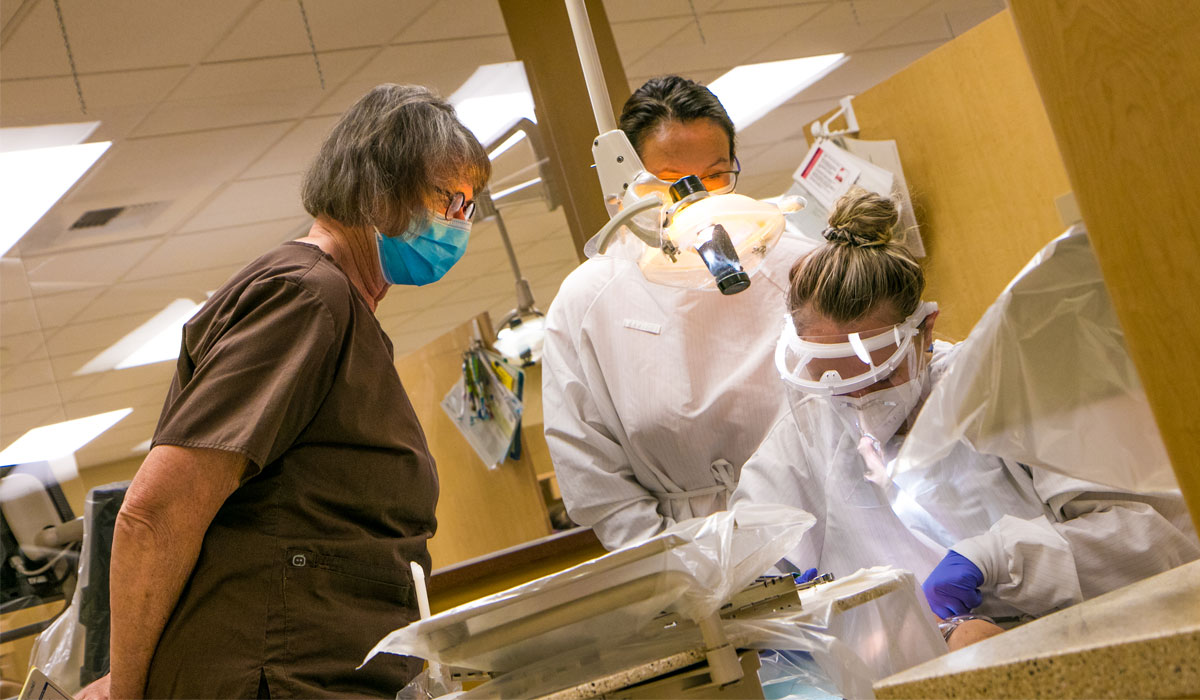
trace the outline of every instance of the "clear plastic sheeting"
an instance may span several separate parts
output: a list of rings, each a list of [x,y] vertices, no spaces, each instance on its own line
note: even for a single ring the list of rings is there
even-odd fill
[[[739,649],[761,649],[759,679],[767,698],[871,698],[873,682],[947,652],[933,616],[917,589],[917,581],[910,573],[889,567],[866,568],[831,584],[823,584],[800,592],[801,608],[772,613],[756,618],[724,621],[725,636]],[[692,664],[703,659],[704,642],[697,626],[685,623],[665,627],[650,625],[616,643],[612,641],[589,644],[536,661],[461,694],[462,700],[546,697],[585,697],[608,692],[625,680],[641,682],[677,668],[669,662],[680,659]]]
[[[30,666],[36,667],[60,687],[73,694],[108,672],[108,566],[112,534],[115,519],[129,482],[119,482],[89,490],[84,507],[84,526],[77,581],[68,607],[44,630],[35,638],[30,655]]]
[[[700,620],[713,614],[728,600],[791,550],[815,521],[809,513],[784,506],[758,505],[738,510],[680,522],[657,537],[554,574],[416,622],[389,634],[365,658],[384,652],[416,656],[444,664],[491,672],[510,672],[567,651],[598,648],[618,643],[643,631],[664,611],[676,612],[683,620]]]
[[[860,570],[838,580],[801,592],[801,609],[759,618],[729,620],[725,626],[726,635],[745,647],[785,652],[786,665],[764,663],[760,676],[768,697],[818,697],[812,689],[847,698],[873,697],[871,683],[940,655],[948,650],[914,575],[906,571],[884,565]]]
[[[1177,483],[1085,230],[1077,226],[1047,245],[1006,288],[955,352],[945,375],[936,385],[915,422],[897,458],[896,472],[925,468],[944,459],[961,439],[978,451],[1120,489],[1150,492],[1178,489]]]

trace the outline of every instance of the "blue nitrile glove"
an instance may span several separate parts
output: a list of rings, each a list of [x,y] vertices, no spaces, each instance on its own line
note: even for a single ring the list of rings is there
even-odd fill
[[[967,558],[952,549],[947,554],[924,581],[922,587],[928,603],[935,614],[942,619],[948,619],[956,615],[965,615],[982,603],[982,596],[978,588],[984,583],[984,576],[980,569]]]
[[[797,573],[793,574],[795,582],[800,584],[807,583],[818,577],[818,571],[815,567],[807,570],[802,573]]]

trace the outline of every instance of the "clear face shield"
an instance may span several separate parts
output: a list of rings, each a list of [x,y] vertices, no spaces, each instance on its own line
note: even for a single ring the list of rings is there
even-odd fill
[[[848,429],[861,440],[860,450],[872,471],[879,470],[878,478],[883,479],[883,447],[897,432],[919,403],[922,391],[926,357],[917,340],[927,318],[937,311],[936,303],[923,302],[912,315],[899,324],[883,328],[833,336],[799,336],[791,318],[786,319],[776,350],[776,364],[785,382],[805,395],[826,400]]]
[[[793,410],[804,404],[820,402],[835,415],[841,429],[850,435],[863,461],[864,470],[837,474],[842,480],[835,488],[849,499],[876,507],[896,497],[886,446],[920,402],[927,359],[918,339],[926,320],[937,311],[936,303],[924,302],[901,323],[883,328],[830,336],[798,336],[791,316],[786,318],[776,350],[776,365],[784,381],[800,395],[800,401],[793,405]]]
[[[780,206],[731,193],[736,181],[732,176],[728,182],[713,182],[711,192],[697,176],[688,176],[670,184],[645,171],[622,131],[603,133],[596,141],[593,152],[612,218],[584,249],[589,256],[608,252],[611,244],[614,254],[634,258],[648,281],[670,286],[697,289],[716,289],[729,296],[748,288],[751,275],[779,239],[785,226],[783,210],[797,211],[805,206],[802,198],[793,198]]]

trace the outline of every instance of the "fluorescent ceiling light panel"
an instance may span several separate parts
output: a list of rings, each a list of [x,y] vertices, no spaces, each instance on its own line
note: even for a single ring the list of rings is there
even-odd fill
[[[485,147],[493,141],[520,119],[525,118],[535,121],[533,99],[521,61],[481,65],[464,84],[450,96],[449,100],[455,107],[459,120],[470,129]],[[502,149],[496,148],[495,156]]]
[[[847,57],[842,53],[824,55],[739,66],[724,74],[707,86],[719,98],[734,123],[736,130],[740,131],[805,89],[844,63]]]
[[[488,155],[489,159],[494,160],[501,154],[508,150],[524,139],[527,134],[523,131],[517,131],[499,145],[491,152]]]
[[[123,409],[39,427],[28,431],[0,453],[0,465],[9,465],[52,460],[72,454],[110,428],[132,412],[132,408]]]
[[[7,253],[41,218],[91,167],[110,146],[112,142],[80,143],[94,131],[100,122],[81,123],[0,129],[0,209],[4,214],[0,219],[0,255]]]
[[[502,190],[491,195],[493,200],[497,200],[525,189],[541,182],[542,181],[540,177],[536,177],[526,181]]]
[[[183,298],[174,301],[157,314],[98,355],[77,371],[75,376],[117,369],[121,369],[177,359],[181,341],[182,327],[203,307],[203,302],[199,303]]]

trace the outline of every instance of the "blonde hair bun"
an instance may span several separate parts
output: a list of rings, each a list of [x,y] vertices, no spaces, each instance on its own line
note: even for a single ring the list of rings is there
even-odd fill
[[[858,186],[854,186],[836,202],[828,220],[828,227],[821,233],[829,243],[861,247],[873,247],[886,245],[892,240],[899,218],[898,206],[892,199],[866,190]]]

